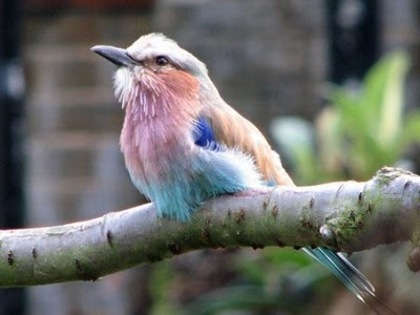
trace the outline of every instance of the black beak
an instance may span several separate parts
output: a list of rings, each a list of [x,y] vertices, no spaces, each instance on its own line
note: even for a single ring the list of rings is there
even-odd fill
[[[103,45],[99,45],[92,47],[90,50],[98,54],[118,66],[128,67],[128,66],[137,64],[135,60],[129,56],[126,49],[110,46]]]

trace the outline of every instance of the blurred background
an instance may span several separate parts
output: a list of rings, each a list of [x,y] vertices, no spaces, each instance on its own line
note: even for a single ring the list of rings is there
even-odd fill
[[[93,218],[145,202],[130,183],[118,146],[123,113],[112,92],[112,76],[115,67],[88,50],[92,45],[103,44],[126,47],[141,35],[154,31],[163,32],[207,64],[212,78],[225,100],[257,125],[281,153],[286,166],[299,186],[346,179],[367,180],[383,165],[398,165],[418,173],[420,157],[420,116],[417,111],[420,93],[420,2],[416,0],[212,0],[20,0],[1,0],[0,17],[0,223],[2,228],[49,226]],[[268,248],[263,250],[241,249],[200,251],[108,276],[95,283],[68,283],[20,289],[0,289],[0,314],[30,315],[143,314],[371,314],[368,310],[321,266],[293,249]],[[420,314],[420,276],[409,271],[404,263],[408,244],[397,244],[355,254],[352,259],[376,286],[379,298],[399,314]]]

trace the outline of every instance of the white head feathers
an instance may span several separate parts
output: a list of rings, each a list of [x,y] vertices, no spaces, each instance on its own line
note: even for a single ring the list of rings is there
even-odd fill
[[[126,49],[128,53],[133,59],[140,61],[155,58],[159,56],[163,56],[169,59],[170,62],[182,69],[185,70],[198,77],[207,77],[207,69],[204,63],[202,62],[193,55],[181,47],[173,40],[160,33],[153,33],[142,36]]]

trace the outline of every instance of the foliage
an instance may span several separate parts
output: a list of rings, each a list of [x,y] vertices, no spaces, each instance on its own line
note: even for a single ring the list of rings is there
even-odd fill
[[[420,140],[420,113],[416,111],[404,116],[403,90],[405,77],[408,67],[408,57],[402,52],[395,52],[381,59],[367,74],[358,89],[331,85],[329,89],[328,98],[330,105],[323,110],[316,120],[315,127],[299,118],[277,118],[272,125],[272,132],[282,151],[292,163],[298,179],[305,184],[318,183],[322,181],[352,178],[358,180],[363,180],[370,176],[379,168],[385,165],[394,165],[401,157],[410,144]]]
[[[168,261],[162,261],[154,264],[151,273],[151,280],[149,283],[149,291],[154,302],[152,309],[149,313],[152,315],[167,314],[172,314],[177,313],[175,306],[171,302],[168,296],[167,287],[170,282],[173,278],[173,269]]]
[[[261,252],[251,253],[244,251],[237,256],[236,266],[239,276],[236,282],[227,287],[212,291],[200,297],[189,305],[187,309],[188,314],[210,315],[219,314],[235,310],[240,313],[255,314],[269,314],[276,310],[290,311],[294,314],[305,314],[304,305],[301,301],[313,302],[314,292],[317,288],[316,284],[328,277],[328,272],[320,264],[313,264],[308,256],[301,255],[297,250],[289,249],[267,248]],[[329,291],[323,287],[325,298]]]

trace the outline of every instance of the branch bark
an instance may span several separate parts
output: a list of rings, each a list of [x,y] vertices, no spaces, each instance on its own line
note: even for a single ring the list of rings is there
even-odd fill
[[[250,246],[254,248],[262,248],[266,246],[292,246],[296,248],[307,246],[322,246],[349,253],[368,249],[378,245],[400,241],[411,240],[414,246],[407,262],[410,269],[417,272],[420,268],[420,219],[420,177],[399,169],[383,168],[368,182],[340,182],[308,187],[277,187],[270,189],[243,192],[234,196],[224,196],[208,201],[188,224],[157,218],[153,203],[122,211],[110,213],[93,220],[52,227],[0,231],[0,287],[36,285],[77,280],[95,280],[102,276],[141,264],[154,262],[193,250],[208,248]]]

